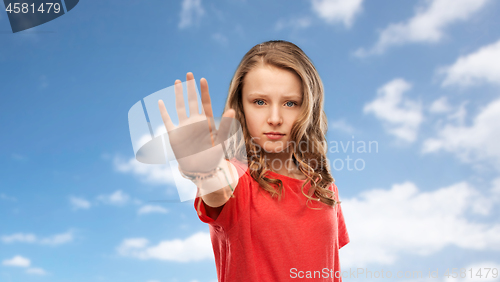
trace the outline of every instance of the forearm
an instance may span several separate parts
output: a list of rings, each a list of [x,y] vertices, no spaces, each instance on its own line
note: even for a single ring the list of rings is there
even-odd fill
[[[235,188],[238,183],[238,173],[236,167],[231,163],[223,159],[219,165],[222,169],[222,171],[218,171],[217,175],[203,180],[195,184],[200,188],[201,197],[205,204],[211,207],[219,207],[225,204],[229,199],[233,193]],[[229,183],[231,186],[230,188]]]

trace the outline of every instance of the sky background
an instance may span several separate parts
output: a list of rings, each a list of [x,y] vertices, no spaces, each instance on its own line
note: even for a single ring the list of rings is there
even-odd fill
[[[142,98],[174,84],[175,79],[185,80],[186,72],[193,72],[196,80],[207,78],[215,115],[221,116],[231,77],[244,54],[256,44],[273,39],[289,40],[302,48],[315,64],[325,87],[325,110],[329,123],[330,158],[351,242],[340,250],[342,270],[364,269],[392,274],[392,281],[419,281],[427,279],[429,270],[439,272],[434,281],[485,281],[486,268],[500,268],[500,34],[500,2],[492,0],[345,1],[323,0],[282,1],[135,1],[113,0],[105,1],[82,1],[66,15],[34,28],[13,34],[5,11],[0,11],[0,145],[5,149],[0,155],[0,282],[24,281],[212,282],[218,280],[207,225],[198,219],[192,201],[181,202],[167,166],[141,164],[135,160],[128,124],[128,110]],[[468,279],[447,279],[442,275],[454,268],[467,270]],[[399,271],[422,271],[422,277],[395,278]],[[365,275],[346,277],[343,281],[368,281]],[[364,153],[360,147],[371,141],[379,145]]]

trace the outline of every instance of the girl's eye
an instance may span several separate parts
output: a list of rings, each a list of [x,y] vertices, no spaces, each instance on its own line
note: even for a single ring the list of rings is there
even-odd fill
[[[259,105],[263,105],[258,103],[258,102],[262,101],[263,103],[263,100],[256,100],[253,102],[258,104]]]
[[[297,103],[292,101],[288,101],[287,103],[286,101],[286,105],[290,106],[288,107],[293,107],[294,105],[298,105]],[[264,102],[263,100],[256,100],[253,102],[258,104],[257,105],[261,106],[264,105],[259,102],[261,102],[265,103]]]

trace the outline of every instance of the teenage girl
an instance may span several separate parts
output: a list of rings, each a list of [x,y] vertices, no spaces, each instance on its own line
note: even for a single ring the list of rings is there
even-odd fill
[[[318,73],[311,61],[301,49],[293,43],[279,40],[261,43],[250,49],[242,59],[231,81],[228,96],[219,129],[215,129],[207,81],[202,77],[200,84],[203,113],[199,114],[192,72],[186,75],[190,114],[187,118],[182,93],[182,85],[180,80],[175,81],[176,97],[176,106],[179,118],[179,127],[174,126],[161,99],[159,106],[169,137],[172,148],[179,162],[179,169],[185,178],[193,179],[198,188],[198,196],[194,203],[201,221],[208,223],[219,281],[296,281],[301,278],[311,281],[342,281],[339,260],[339,251],[349,240],[336,187],[326,157],[327,148],[326,144],[327,118],[323,108],[324,94],[322,82]],[[225,158],[221,144],[230,136],[233,129],[231,120],[239,121],[244,139],[236,143],[235,157]],[[207,126],[208,130],[199,130],[199,124]]]

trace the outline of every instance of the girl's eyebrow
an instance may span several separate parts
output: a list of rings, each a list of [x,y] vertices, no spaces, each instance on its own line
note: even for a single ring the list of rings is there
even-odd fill
[[[262,97],[266,97],[267,99],[268,95],[267,94],[259,93],[255,92],[257,93],[251,93],[248,95],[250,99],[251,98],[254,96]],[[290,95],[284,95],[282,96],[286,99],[295,99],[299,100],[302,98],[298,95],[294,95],[292,94]]]

